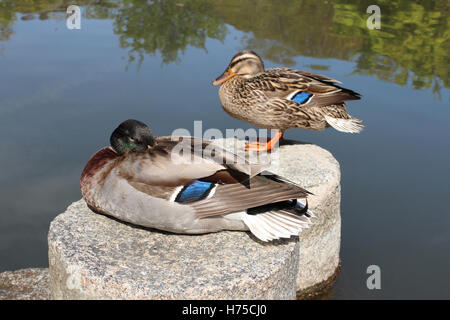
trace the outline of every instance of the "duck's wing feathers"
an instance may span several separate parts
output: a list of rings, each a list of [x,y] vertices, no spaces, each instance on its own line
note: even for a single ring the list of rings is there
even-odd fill
[[[151,185],[133,180],[127,180],[129,185],[136,190],[155,198],[165,199],[167,201],[187,206],[193,209],[197,218],[202,218],[229,214],[284,201],[306,198],[309,192],[301,187],[278,176],[269,173],[266,175],[258,175],[250,179],[249,187],[244,183],[237,182],[231,183],[221,183],[208,178],[195,180],[186,184],[177,186]]]
[[[206,141],[189,137],[171,138],[167,137],[157,139],[156,145],[145,152],[135,152],[127,154],[117,161],[115,172],[124,178],[135,189],[153,197],[162,198],[178,204],[187,205],[195,211],[197,217],[201,218],[222,215],[277,202],[301,198],[305,198],[308,192],[299,186],[276,175],[266,172],[260,174],[268,165],[252,164],[245,160],[216,146],[211,150],[212,156],[205,156],[205,150],[210,144]],[[183,157],[183,147],[187,156]],[[196,143],[200,144],[195,151]]]
[[[142,183],[153,186],[170,186],[174,187],[186,185],[202,178],[215,177],[220,183],[241,182],[248,181],[250,177],[254,176],[266,168],[268,165],[253,164],[226,151],[221,148],[200,139],[185,137],[174,138],[166,137],[157,139],[155,146],[144,152],[135,152],[127,154],[117,161],[116,166],[120,166],[120,173],[126,180]]]
[[[183,158],[186,154],[194,163],[204,161],[212,162],[222,166],[222,169],[231,169],[246,175],[249,177],[253,177],[267,168],[268,168],[269,164],[263,164],[251,163],[246,159],[228,151],[215,144],[211,141],[188,136],[166,136],[157,138],[157,146],[164,150],[168,150],[170,152],[170,156],[176,159],[180,153],[183,153]]]
[[[256,98],[263,96],[265,101],[272,99],[276,102],[278,98],[284,101],[295,101],[297,105],[324,106],[341,103],[347,100],[353,100],[360,99],[360,95],[354,91],[338,86],[339,81],[322,75],[304,71],[287,68],[272,68],[246,81],[246,85],[250,87]]]
[[[221,184],[213,184],[207,196],[194,201],[186,202],[186,204],[195,209],[197,217],[202,218],[227,214],[235,212],[244,211],[248,209],[279,202],[301,198],[306,198],[309,192],[297,185],[286,181],[282,181],[279,176],[269,174],[265,175],[258,175],[250,179],[250,189],[241,183]]]

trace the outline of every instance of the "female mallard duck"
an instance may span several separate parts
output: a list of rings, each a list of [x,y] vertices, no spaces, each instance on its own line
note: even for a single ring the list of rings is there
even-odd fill
[[[247,144],[246,150],[270,150],[282,137],[284,131],[291,128],[301,128],[315,130],[321,130],[328,127],[333,127],[339,131],[355,133],[361,131],[363,127],[360,120],[352,117],[346,111],[344,101],[360,99],[360,95],[354,91],[337,86],[338,81],[315,73],[286,68],[278,68],[264,69],[264,64],[262,60],[255,52],[246,50],[238,53],[232,58],[225,72],[214,81],[212,85],[221,85],[219,92],[220,101],[225,111],[233,117],[259,127],[270,129],[279,129],[280,131],[265,145],[259,143]]]
[[[299,186],[276,175],[268,173],[263,165],[252,164],[237,156],[198,138],[186,137],[154,137],[147,125],[135,120],[127,120],[119,125],[112,134],[110,140],[111,146],[103,148],[93,155],[84,168],[81,178],[81,192],[87,204],[94,210],[134,224],[176,233],[195,234],[214,232],[222,230],[249,230],[258,238],[265,241],[298,235],[302,228],[308,227],[312,212],[297,199],[307,197],[308,192]],[[211,157],[205,157],[206,150],[210,151]],[[188,157],[180,156],[181,149]]]

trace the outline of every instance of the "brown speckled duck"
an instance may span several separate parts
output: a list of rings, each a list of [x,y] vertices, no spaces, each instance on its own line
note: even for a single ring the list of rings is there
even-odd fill
[[[308,192],[299,186],[279,176],[263,171],[266,166],[251,163],[216,146],[210,147],[211,142],[191,137],[154,137],[149,128],[143,123],[136,120],[127,120],[120,124],[113,132],[110,139],[111,146],[103,148],[93,155],[85,166],[80,181],[82,195],[88,205],[94,210],[134,224],[171,232],[187,234],[197,234],[228,230],[251,231],[259,240],[266,241],[297,236],[303,228],[308,228],[313,213],[302,202],[307,196]],[[210,150],[211,157],[204,156],[206,147]],[[186,151],[187,157],[180,157],[180,150]]]
[[[225,72],[214,81],[212,85],[221,85],[219,92],[220,101],[225,111],[234,118],[244,121],[261,128],[280,130],[278,134],[265,144],[261,142],[247,144],[246,150],[270,150],[282,137],[285,130],[292,128],[300,128],[314,130],[321,130],[331,126],[340,131],[354,133],[360,132],[363,128],[362,121],[353,117],[347,113],[344,101],[360,99],[360,95],[354,91],[337,86],[341,82],[319,74],[287,68],[275,68],[265,69],[263,61],[255,52],[246,50],[238,53],[232,58]]]

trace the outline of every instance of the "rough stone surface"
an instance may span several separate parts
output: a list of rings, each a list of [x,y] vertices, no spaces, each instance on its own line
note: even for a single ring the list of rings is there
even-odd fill
[[[49,281],[49,274],[47,268],[31,268],[29,269],[22,269],[14,271],[9,271],[0,273],[0,300],[46,300],[50,298]]]
[[[51,224],[49,235],[49,253],[50,285],[53,298],[60,299],[255,299],[259,298],[272,299],[295,299],[295,280],[298,264],[298,240],[285,240],[270,244],[260,242],[246,232],[223,232],[199,236],[170,234],[132,226],[92,212],[82,200],[71,205],[65,213],[58,216]]]
[[[316,285],[327,281],[334,274],[339,262],[340,223],[339,204],[340,200],[339,177],[339,165],[329,152],[313,145],[289,143],[270,155],[273,164],[270,170],[297,182],[315,194],[310,198],[309,205],[317,216],[312,227],[303,231],[299,239],[281,240],[264,244],[249,233],[228,231],[203,235],[176,235],[135,226],[95,213],[88,209],[83,200],[74,203],[51,223],[48,239],[49,243],[49,264],[51,297],[58,299],[295,299],[297,291],[306,292]],[[232,149],[233,140],[225,140],[225,147]],[[242,147],[243,141],[237,141],[238,148]],[[220,145],[222,141],[215,141]]]

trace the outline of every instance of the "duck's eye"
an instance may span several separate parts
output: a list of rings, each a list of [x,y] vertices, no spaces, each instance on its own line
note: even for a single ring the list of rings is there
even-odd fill
[[[128,137],[128,140],[131,142],[135,142],[135,139],[134,139],[130,137]]]

